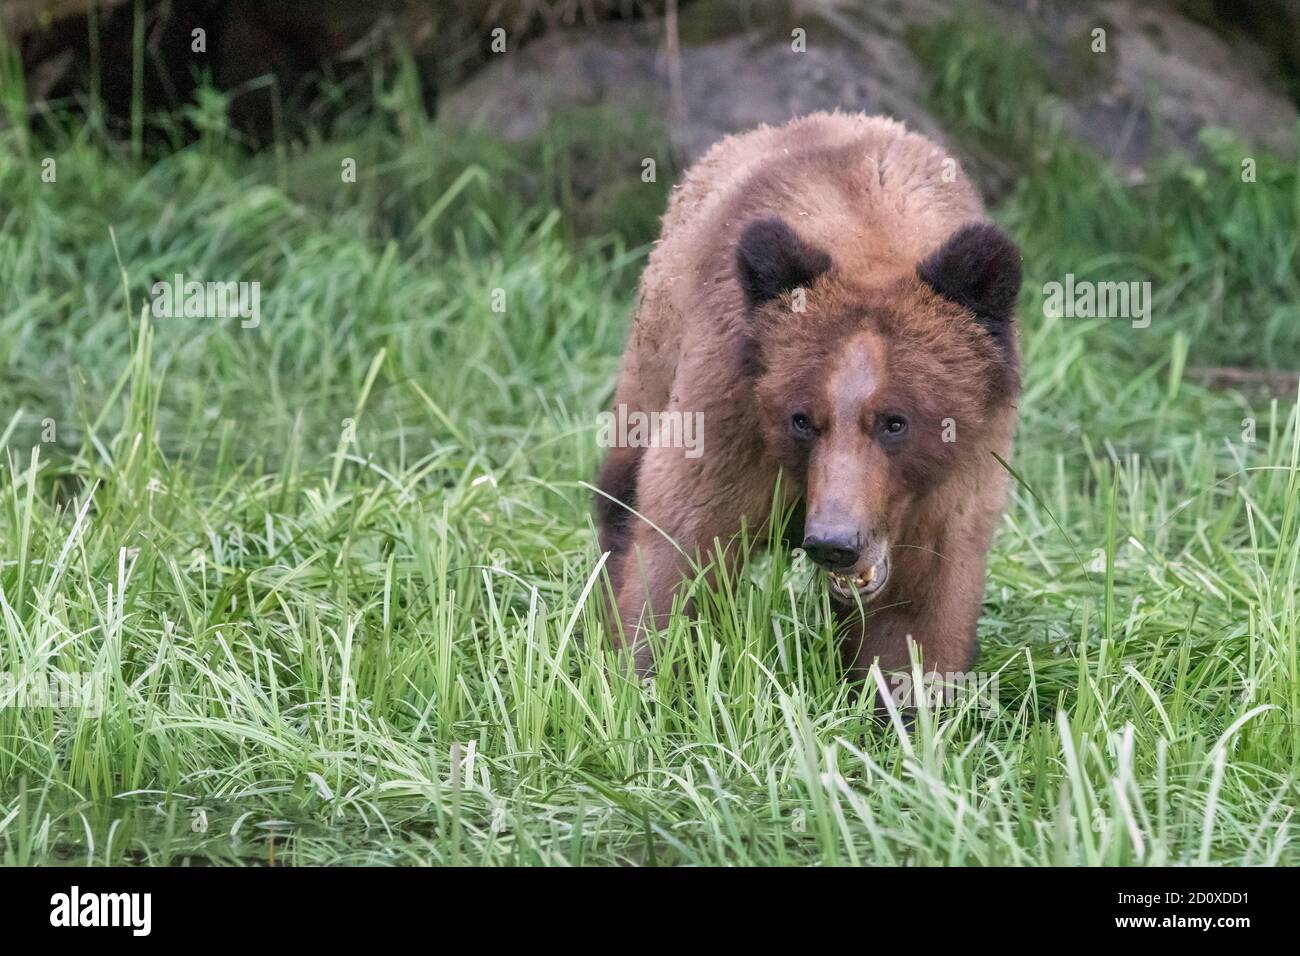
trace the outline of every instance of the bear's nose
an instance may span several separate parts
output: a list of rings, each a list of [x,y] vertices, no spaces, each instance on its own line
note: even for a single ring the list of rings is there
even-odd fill
[[[830,571],[842,571],[854,565],[859,559],[860,552],[856,538],[838,537],[817,537],[809,536],[803,542],[802,546],[807,555],[817,564]]]

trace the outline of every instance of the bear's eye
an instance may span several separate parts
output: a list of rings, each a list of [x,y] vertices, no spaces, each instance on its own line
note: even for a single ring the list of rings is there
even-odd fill
[[[909,425],[908,420],[904,417],[900,415],[886,415],[881,422],[881,431],[887,436],[895,438],[899,437],[907,432]]]
[[[810,436],[815,432],[810,418],[804,413],[795,413],[791,419],[791,426],[794,433],[799,436],[803,437]]]

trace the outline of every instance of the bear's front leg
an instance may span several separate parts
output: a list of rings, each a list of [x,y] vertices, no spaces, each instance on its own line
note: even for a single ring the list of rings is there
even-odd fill
[[[776,469],[759,461],[756,455],[734,453],[724,461],[721,455],[688,458],[679,447],[645,448],[636,493],[641,517],[632,516],[630,546],[621,557],[616,598],[622,645],[630,653],[637,674],[644,677],[654,666],[650,636],[667,624],[679,586],[714,559],[729,568],[739,555],[738,533],[746,523],[754,534],[764,525],[770,513],[776,480]],[[722,555],[716,554],[714,540],[721,544]]]
[[[963,681],[977,654],[977,624],[981,610],[985,573],[984,562],[972,556],[963,561],[934,558],[917,561],[912,568],[896,568],[899,580],[873,605],[840,609],[848,629],[842,647],[852,678],[868,682],[871,665],[878,662],[886,685],[899,706],[909,710],[915,706],[917,689],[912,689],[911,656],[914,647],[919,658],[922,678],[935,682]]]
[[[692,563],[689,557],[694,551],[693,542],[669,542],[651,528],[637,528],[632,546],[624,556],[616,599],[618,636],[624,649],[630,656],[637,677],[648,675],[653,668],[653,651],[650,641],[651,636],[667,624],[677,587],[692,575]]]

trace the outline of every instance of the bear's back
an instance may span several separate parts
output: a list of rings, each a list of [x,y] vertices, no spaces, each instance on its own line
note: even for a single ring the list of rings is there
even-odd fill
[[[632,341],[636,358],[634,373],[646,405],[661,407],[667,400],[683,347],[694,338],[728,337],[744,320],[743,299],[734,273],[735,244],[745,223],[764,216],[780,215],[806,240],[828,251],[838,268],[866,286],[884,284],[912,269],[962,224],[985,217],[978,195],[954,160],[939,146],[891,119],[860,114],[814,113],[778,127],[765,126],[720,140],[693,166],[673,192],[657,243],[643,273]]]

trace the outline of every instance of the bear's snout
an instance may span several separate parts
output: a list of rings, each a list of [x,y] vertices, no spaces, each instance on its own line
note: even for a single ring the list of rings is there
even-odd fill
[[[859,531],[807,528],[802,547],[809,558],[829,573],[832,594],[840,600],[850,603],[872,599],[882,590],[889,577],[890,567],[887,544],[880,536]]]
[[[842,534],[827,536],[817,536],[811,535],[805,538],[802,545],[803,549],[810,559],[827,570],[837,572],[846,570],[856,564],[861,552],[860,539],[856,534],[848,535]]]

